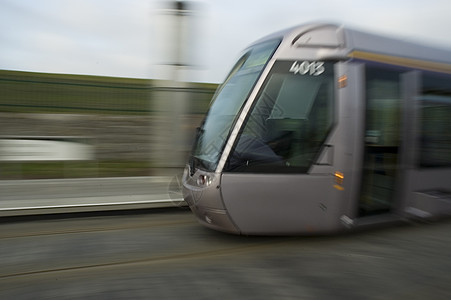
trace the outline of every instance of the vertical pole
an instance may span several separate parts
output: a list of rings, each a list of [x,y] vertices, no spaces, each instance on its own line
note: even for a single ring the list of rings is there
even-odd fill
[[[184,120],[188,112],[188,95],[186,92],[187,83],[183,81],[182,72],[186,70],[189,64],[186,53],[186,43],[189,39],[186,29],[193,15],[193,11],[191,11],[187,2],[179,1],[165,2],[164,8],[159,11],[159,23],[157,24],[160,38],[155,42],[162,48],[160,68],[164,80],[159,80],[153,88],[152,99],[151,133],[152,139],[151,152],[151,163],[154,167],[161,168],[183,168],[186,158],[187,147],[184,136]]]

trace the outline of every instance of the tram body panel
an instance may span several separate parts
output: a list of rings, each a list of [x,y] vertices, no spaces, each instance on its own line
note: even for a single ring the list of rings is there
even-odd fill
[[[344,174],[343,183],[345,187],[343,199],[346,203],[343,215],[353,219],[357,216],[357,209],[356,202],[359,197],[362,172],[361,164],[363,160],[363,151],[362,142],[364,135],[364,131],[363,127],[365,111],[364,102],[365,97],[363,88],[364,74],[364,65],[348,62],[340,62],[336,64],[336,81],[341,83],[337,84],[336,99],[336,110],[337,120],[336,133],[333,137],[332,143],[336,145],[335,147],[334,170]]]
[[[243,234],[290,234],[301,233],[305,234],[337,231],[341,226],[339,219],[343,210],[339,196],[340,192],[333,188],[333,179],[331,175],[283,175],[267,176],[255,174],[223,174],[222,183],[222,196],[227,199],[226,208],[233,221]]]

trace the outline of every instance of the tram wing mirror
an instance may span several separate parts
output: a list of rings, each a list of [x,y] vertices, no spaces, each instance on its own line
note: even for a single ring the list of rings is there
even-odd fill
[[[322,149],[321,153],[315,164],[316,165],[324,165],[329,166],[333,165],[334,148],[333,145],[325,144]]]

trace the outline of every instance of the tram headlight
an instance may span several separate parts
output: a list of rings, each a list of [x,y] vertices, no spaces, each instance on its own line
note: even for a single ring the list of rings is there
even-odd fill
[[[211,177],[207,175],[201,174],[197,179],[197,185],[201,187],[205,187],[209,186],[212,182],[212,178]]]

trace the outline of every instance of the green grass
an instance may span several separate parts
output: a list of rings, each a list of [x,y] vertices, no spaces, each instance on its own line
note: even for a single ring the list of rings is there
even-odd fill
[[[152,111],[153,98],[157,90],[161,90],[162,82],[153,80],[143,79],[108,77],[77,75],[37,73],[0,70],[0,111],[9,112],[44,113],[93,113],[116,114],[147,114]],[[204,113],[217,86],[213,84],[191,83],[188,88],[181,89],[189,94],[190,113]]]
[[[143,161],[106,161],[66,162],[59,162],[4,162],[0,163],[0,179],[43,179],[66,178],[110,177],[145,176],[151,175],[152,168],[149,162]]]

